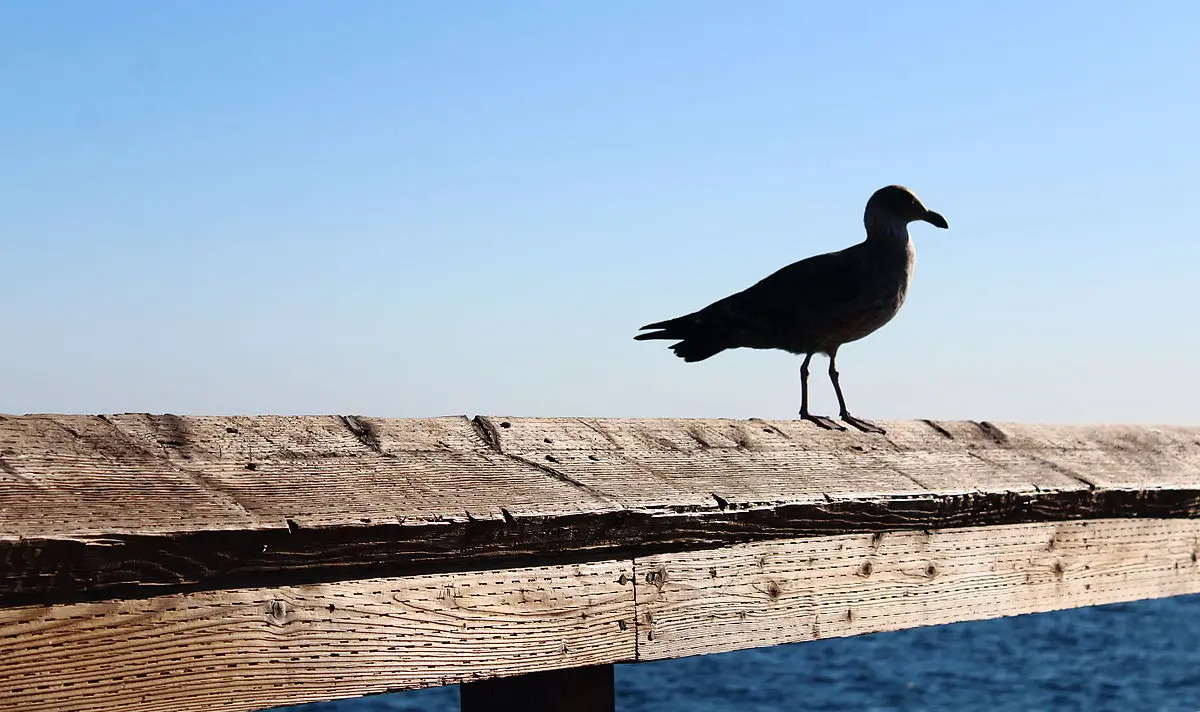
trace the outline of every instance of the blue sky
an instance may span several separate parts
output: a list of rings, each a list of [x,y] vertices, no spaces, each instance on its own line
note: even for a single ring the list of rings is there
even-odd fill
[[[862,205],[874,188],[903,182],[951,221],[949,232],[914,225],[919,262],[909,301],[891,325],[843,350],[838,362],[851,408],[859,417],[1200,424],[1197,190],[1200,186],[1200,5],[1188,2],[648,2],[4,2],[0,0],[0,412],[350,413],[387,416],[491,413],[520,415],[793,417],[798,406],[797,358],[782,353],[738,350],[696,365],[680,362],[659,342],[633,342],[638,325],[692,311],[800,258],[860,241]],[[835,411],[828,382],[817,378],[814,411]]]

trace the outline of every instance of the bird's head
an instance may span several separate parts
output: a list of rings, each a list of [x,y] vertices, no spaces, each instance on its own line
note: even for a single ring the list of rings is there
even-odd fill
[[[864,217],[864,222],[869,233],[875,230],[907,235],[907,224],[916,221],[924,221],[943,229],[948,228],[948,223],[942,215],[926,208],[918,197],[907,188],[897,185],[890,185],[876,191],[867,202]]]

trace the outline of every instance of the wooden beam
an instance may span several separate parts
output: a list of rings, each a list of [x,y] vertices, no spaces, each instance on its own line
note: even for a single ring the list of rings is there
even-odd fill
[[[513,677],[466,683],[460,687],[460,712],[615,712],[614,665],[598,666],[541,672]]]
[[[0,699],[6,712],[120,712],[205,712],[216,709],[244,712],[277,706],[624,661],[635,660],[633,569],[630,561],[609,561],[577,566],[554,566],[367,580],[267,589],[248,589],[0,610]]]
[[[542,419],[489,417],[395,420],[354,417],[190,417],[128,414],[104,416],[0,415],[0,607],[251,587],[267,587],[527,565],[638,557],[755,541],[853,533],[1127,517],[1188,518],[1200,511],[1200,428],[1111,426],[1079,427],[924,421],[886,423],[888,435],[829,432],[799,421]]]
[[[0,699],[14,712],[243,710],[436,685],[467,683],[465,699],[501,700],[577,678],[571,672],[494,684],[483,681],[574,668],[647,660],[1062,608],[1200,592],[1200,428],[1068,427],[978,423],[888,422],[886,436],[828,431],[795,421],[454,418],[391,420],[354,417],[186,417],[131,414],[108,416],[0,416],[0,660]]]
[[[1031,613],[1173,596],[1200,592],[1200,520],[1096,520],[1064,523],[1044,523],[874,535],[847,535],[801,540],[762,542],[715,550],[651,556],[637,562],[638,660],[651,660]]]
[[[588,666],[659,659],[904,628],[1200,592],[1200,519],[1130,519],[1047,523],[774,540],[626,560],[294,586],[176,594],[149,598],[0,609],[0,698],[10,712],[108,711],[201,712],[217,708],[241,712],[272,706]],[[521,690],[526,683],[517,683],[480,689]]]

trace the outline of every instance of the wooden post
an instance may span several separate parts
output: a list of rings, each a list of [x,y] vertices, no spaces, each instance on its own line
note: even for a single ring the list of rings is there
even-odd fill
[[[584,712],[615,712],[614,665],[596,666],[546,671],[516,676],[460,684],[461,712]]]

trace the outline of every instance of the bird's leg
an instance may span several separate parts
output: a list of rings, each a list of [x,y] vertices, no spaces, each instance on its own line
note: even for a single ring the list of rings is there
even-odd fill
[[[876,424],[854,417],[848,412],[839,381],[839,373],[836,368],[836,348],[830,355],[829,368],[828,372],[838,400],[840,412],[840,418],[847,423],[861,431],[866,432],[884,434],[885,430]]]
[[[823,428],[831,430],[845,430],[845,428],[831,419],[826,417],[811,414],[808,409],[808,385],[809,367],[812,356],[812,353],[808,353],[802,363],[800,369],[801,381],[802,399],[800,413],[801,419],[811,421]]]

